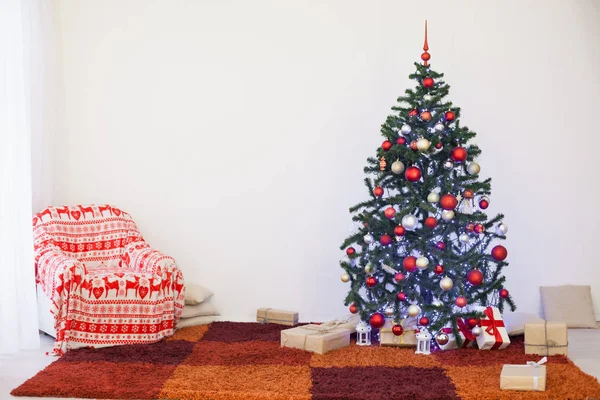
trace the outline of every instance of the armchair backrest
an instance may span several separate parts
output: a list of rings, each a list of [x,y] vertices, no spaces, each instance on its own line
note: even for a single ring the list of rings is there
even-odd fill
[[[129,214],[122,210],[111,205],[74,205],[76,206],[48,207],[35,215],[32,220],[34,248],[37,256],[48,249],[57,248],[70,257],[77,259],[90,267],[103,266],[112,267],[120,264],[123,248],[128,244],[135,241],[144,241],[135,223]]]

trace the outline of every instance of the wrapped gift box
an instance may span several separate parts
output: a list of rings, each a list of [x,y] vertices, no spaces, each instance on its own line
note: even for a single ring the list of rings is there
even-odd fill
[[[546,383],[546,367],[544,364],[547,360],[545,356],[543,359],[538,362],[529,362],[525,365],[504,365],[501,372],[500,383],[500,389],[505,390],[532,391],[545,391]]]
[[[290,311],[280,310],[269,308],[259,308],[257,311],[257,322],[266,323],[271,323],[283,325],[294,326],[298,324],[298,313]]]
[[[466,325],[462,318],[458,318],[457,323],[459,331],[458,333],[462,341],[462,348],[472,347],[474,345],[475,339],[470,329]],[[444,345],[437,345],[443,350],[448,350],[457,349],[458,347],[456,336],[455,336],[451,327],[447,327],[440,330],[448,335],[449,339],[448,343]]]
[[[383,327],[379,329],[380,341],[380,345],[383,346],[412,347],[416,347],[417,343],[416,334],[418,331],[417,322],[416,318],[409,317],[401,321],[400,325],[404,328],[403,334],[399,336],[394,335],[392,332],[392,327],[394,324],[393,319],[387,318]]]
[[[568,355],[568,335],[566,322],[544,322],[544,323],[528,324],[525,325],[525,353],[530,354],[545,355],[543,356],[563,354]]]
[[[359,314],[351,314],[346,317],[326,322],[319,325],[320,327],[325,328],[335,328],[337,327],[347,329],[352,333],[356,333],[356,327],[361,320]]]
[[[510,340],[499,310],[495,307],[486,307],[483,311],[485,316],[481,318],[480,325],[482,329],[482,333],[476,338],[477,344],[480,350],[502,349],[506,347],[510,344]]]
[[[339,327],[328,327],[321,325],[312,324],[283,330],[281,332],[281,347],[287,347],[296,348],[320,354],[323,354],[333,350],[348,346],[350,342],[350,330]]]

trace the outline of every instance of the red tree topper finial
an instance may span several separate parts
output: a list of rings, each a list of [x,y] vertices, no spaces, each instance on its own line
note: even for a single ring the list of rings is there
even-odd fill
[[[428,44],[427,31],[427,20],[425,20],[425,31],[424,48],[423,46],[424,53],[422,53],[421,58],[424,62],[422,65],[427,66],[431,56],[430,55],[427,51],[429,50]]]

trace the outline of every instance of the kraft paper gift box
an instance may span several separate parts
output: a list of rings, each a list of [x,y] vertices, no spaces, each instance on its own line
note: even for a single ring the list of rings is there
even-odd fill
[[[348,346],[350,342],[350,330],[338,327],[324,327],[321,325],[312,324],[283,330],[281,332],[281,347],[288,347],[300,349],[320,354],[324,354],[333,350]]]
[[[458,329],[459,329],[458,333],[461,338],[462,342],[461,348],[465,348],[474,346],[475,338],[471,331],[465,323],[462,318],[458,318],[457,321]],[[447,327],[440,330],[448,335],[449,339],[448,343],[444,345],[437,345],[443,350],[450,350],[458,348],[458,344],[455,336],[451,327]]]
[[[510,344],[510,340],[499,310],[495,307],[486,307],[483,311],[485,316],[480,319],[480,325],[482,329],[482,333],[476,337],[477,344],[480,350],[502,349],[506,347]]]
[[[404,328],[403,334],[399,336],[394,335],[392,332],[392,327],[394,324],[393,319],[387,318],[383,327],[379,329],[380,341],[380,345],[383,346],[412,347],[416,347],[417,343],[416,334],[418,331],[417,322],[416,318],[409,317],[401,321],[400,325]]]
[[[568,355],[568,334],[566,322],[546,322],[542,323],[530,324],[525,324],[525,354],[534,354],[548,356],[561,354]]]
[[[298,313],[290,311],[280,310],[269,308],[259,308],[257,311],[257,322],[266,323],[271,323],[290,326],[294,326],[298,324]]]
[[[347,329],[352,333],[356,333],[356,327],[361,320],[359,314],[351,314],[346,317],[326,322],[319,324],[320,327],[325,328],[335,328],[335,327]]]
[[[548,358],[544,357],[537,363],[531,361],[524,365],[504,365],[501,372],[500,383],[500,389],[505,390],[530,391],[545,391],[546,385],[546,368],[545,364]]]

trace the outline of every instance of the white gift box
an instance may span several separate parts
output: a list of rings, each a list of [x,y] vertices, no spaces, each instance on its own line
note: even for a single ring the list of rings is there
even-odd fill
[[[499,310],[495,307],[486,307],[483,311],[485,315],[480,321],[480,325],[482,329],[482,333],[476,337],[477,344],[480,350],[502,349],[506,347],[510,344],[510,340]]]

